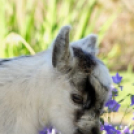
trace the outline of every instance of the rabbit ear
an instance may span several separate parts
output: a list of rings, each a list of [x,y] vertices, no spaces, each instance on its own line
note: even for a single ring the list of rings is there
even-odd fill
[[[73,42],[71,43],[71,47],[76,47],[80,48],[85,51],[91,53],[89,54],[97,55],[98,51],[97,46],[97,35],[95,34],[91,34],[86,37],[75,42]]]
[[[63,66],[68,64],[69,57],[70,57],[69,42],[69,34],[71,27],[69,26],[65,26],[63,27],[62,27],[57,36],[53,44],[53,48],[52,59],[52,63],[54,67],[58,68],[59,71],[62,67],[63,69]]]

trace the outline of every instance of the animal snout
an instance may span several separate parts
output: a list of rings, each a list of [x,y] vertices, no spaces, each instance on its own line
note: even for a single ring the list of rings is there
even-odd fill
[[[101,134],[99,127],[93,127],[89,130],[87,130],[77,129],[77,131],[73,134]]]
[[[91,130],[91,134],[101,134],[99,127],[93,127]]]

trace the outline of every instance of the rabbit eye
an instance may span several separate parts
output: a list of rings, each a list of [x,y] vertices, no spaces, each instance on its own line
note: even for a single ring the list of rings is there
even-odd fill
[[[74,102],[75,103],[79,104],[83,104],[83,100],[82,96],[81,96],[77,94],[72,94],[72,99]]]

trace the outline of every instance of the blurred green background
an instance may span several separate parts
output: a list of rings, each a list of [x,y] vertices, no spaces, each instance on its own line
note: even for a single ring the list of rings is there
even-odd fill
[[[56,35],[59,29],[64,25],[69,24],[73,26],[73,30],[71,32],[71,41],[77,40],[81,38],[86,36],[91,33],[95,33],[98,34],[99,49],[100,49],[98,57],[103,60],[110,70],[114,76],[116,72],[120,72],[120,74],[124,76],[123,81],[124,88],[119,99],[124,96],[129,92],[134,93],[134,86],[132,85],[134,82],[134,73],[133,75],[134,67],[134,29],[134,0],[112,0],[108,1],[104,0],[63,0],[0,0],[0,1],[0,58],[12,57],[16,56],[34,54],[37,52],[45,50],[49,46]],[[127,104],[131,101],[128,99]]]

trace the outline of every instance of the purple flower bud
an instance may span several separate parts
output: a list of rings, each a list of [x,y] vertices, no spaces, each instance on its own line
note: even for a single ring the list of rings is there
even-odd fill
[[[131,98],[131,105],[134,105],[134,95],[132,95]]]
[[[112,91],[112,96],[118,96],[118,90],[115,88],[113,88]]]
[[[124,86],[119,86],[122,92],[123,87]]]

